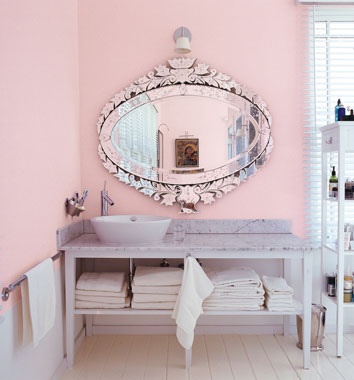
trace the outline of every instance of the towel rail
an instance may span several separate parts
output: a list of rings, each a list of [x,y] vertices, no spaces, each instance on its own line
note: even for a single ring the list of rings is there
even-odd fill
[[[25,274],[24,274],[20,276],[18,280],[12,283],[7,287],[4,287],[2,290],[2,299],[3,301],[7,301],[9,297],[11,292],[13,291],[15,287],[19,285],[27,278]],[[54,261],[56,260],[64,254],[64,251],[58,251],[58,252],[50,258]]]

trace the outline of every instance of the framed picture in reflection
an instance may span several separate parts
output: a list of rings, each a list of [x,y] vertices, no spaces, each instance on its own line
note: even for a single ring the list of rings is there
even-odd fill
[[[199,167],[199,139],[193,138],[182,138],[175,140],[175,146],[176,166],[177,168],[186,167]]]

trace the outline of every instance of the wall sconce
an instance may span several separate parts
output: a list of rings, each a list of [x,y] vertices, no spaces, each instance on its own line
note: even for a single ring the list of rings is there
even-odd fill
[[[182,27],[178,28],[174,33],[175,47],[175,52],[180,54],[184,54],[192,52],[191,51],[190,42],[192,37],[191,33],[188,28],[182,26]]]

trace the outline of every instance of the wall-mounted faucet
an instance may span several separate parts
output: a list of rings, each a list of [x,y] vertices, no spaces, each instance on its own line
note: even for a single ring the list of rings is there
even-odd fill
[[[101,192],[101,215],[103,216],[107,216],[108,214],[108,205],[112,206],[114,205],[114,201],[108,196],[108,192],[106,189],[106,180],[104,183],[104,188]]]
[[[73,216],[79,216],[81,212],[85,211],[85,205],[84,207],[85,198],[86,200],[88,194],[88,190],[86,189],[85,189],[81,198],[79,198],[79,193],[75,192],[72,198],[66,198],[65,205],[67,214]]]

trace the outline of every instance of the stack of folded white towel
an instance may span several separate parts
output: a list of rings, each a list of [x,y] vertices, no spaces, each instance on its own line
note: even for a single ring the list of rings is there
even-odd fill
[[[294,311],[296,307],[295,302],[293,298],[293,290],[287,283],[285,279],[281,277],[277,277],[267,276],[263,275],[262,280],[266,292],[265,305],[269,311]]]
[[[168,310],[173,309],[182,283],[183,274],[183,270],[179,268],[169,267],[159,267],[137,266],[135,272],[132,282],[132,291],[133,295],[132,302],[132,308],[137,309],[149,309]]]
[[[109,272],[97,273],[85,272],[80,277],[76,285],[75,298],[75,304],[76,308],[124,308],[130,306],[130,298],[128,295],[128,283],[123,272]]]
[[[215,286],[214,290],[210,296],[203,302],[203,310],[262,310],[264,307],[264,290],[259,276],[253,269],[246,267],[229,267],[231,268],[218,270],[212,269],[206,269],[206,273]]]

